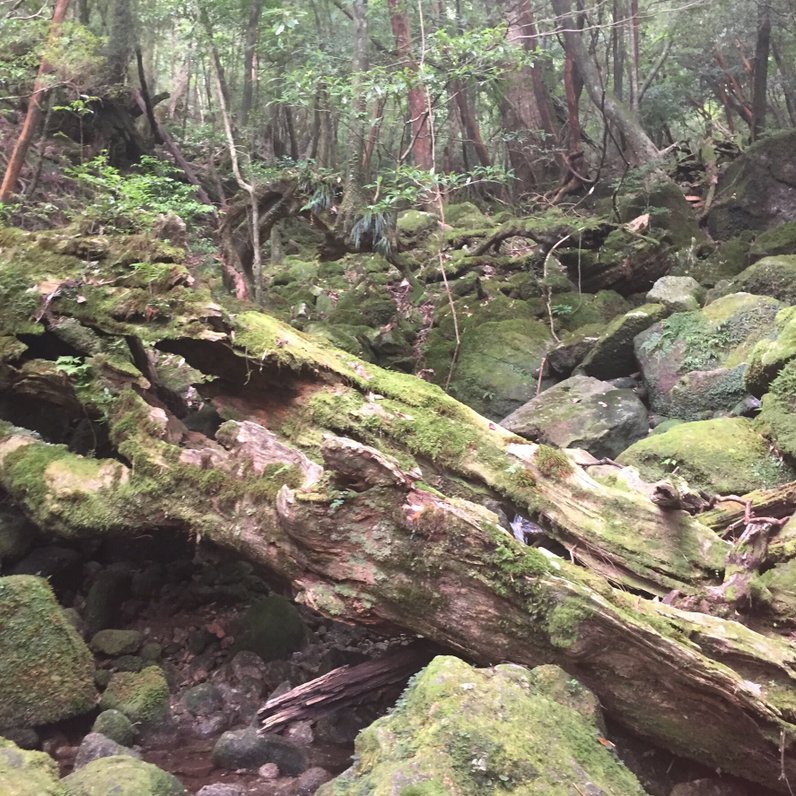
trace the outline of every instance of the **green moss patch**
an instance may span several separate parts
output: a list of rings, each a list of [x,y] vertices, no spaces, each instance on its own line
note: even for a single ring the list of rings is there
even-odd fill
[[[100,709],[105,710],[114,709],[124,714],[134,723],[153,724],[165,718],[169,709],[169,688],[162,670],[156,666],[150,666],[139,672],[114,672],[100,701]]]

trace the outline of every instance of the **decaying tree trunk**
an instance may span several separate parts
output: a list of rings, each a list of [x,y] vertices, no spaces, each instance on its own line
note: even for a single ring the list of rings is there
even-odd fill
[[[610,716],[665,748],[784,793],[796,779],[796,652],[786,640],[756,632],[736,622],[682,610],[652,598],[674,590],[690,596],[720,585],[731,545],[695,516],[655,505],[650,488],[619,468],[598,464],[586,454],[531,444],[479,416],[431,385],[407,375],[390,373],[314,341],[258,311],[228,315],[176,278],[153,297],[151,283],[138,287],[122,272],[117,281],[69,278],[64,257],[53,275],[51,259],[33,257],[24,240],[7,259],[18,263],[10,284],[0,388],[6,396],[24,396],[16,423],[33,397],[59,411],[49,396],[69,392],[64,375],[45,357],[67,316],[102,333],[104,341],[138,340],[133,349],[177,354],[205,376],[196,387],[226,421],[212,437],[189,429],[180,421],[190,408],[134,365],[85,351],[90,371],[73,397],[91,418],[106,417],[109,458],[85,458],[9,424],[0,424],[0,487],[41,527],[70,538],[176,530],[222,545],[292,581],[300,600],[329,616],[386,631],[404,629],[480,662],[556,663],[594,690]],[[523,516],[540,527],[540,549],[517,542],[498,511]],[[29,286],[43,297],[33,322]],[[710,515],[716,529],[732,511]],[[81,260],[74,257],[74,273],[85,274]]]

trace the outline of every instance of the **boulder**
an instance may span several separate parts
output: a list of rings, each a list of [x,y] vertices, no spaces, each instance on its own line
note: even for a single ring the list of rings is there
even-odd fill
[[[185,789],[177,778],[156,766],[126,755],[99,758],[94,760],[62,780],[67,796],[96,796],[108,794],[115,796],[185,796]]]
[[[763,340],[756,345],[752,352],[745,380],[747,390],[753,395],[760,397],[767,391],[771,383],[785,366],[796,358],[796,307],[787,307],[778,313],[775,320],[777,332],[776,338]]]
[[[696,280],[688,276],[664,276],[657,280],[646,296],[647,302],[661,304],[673,312],[681,312],[699,309],[705,296],[705,290]]]
[[[74,770],[79,769],[96,759],[118,755],[124,755],[140,759],[140,753],[129,748],[97,732],[91,732],[82,739],[74,763]]]
[[[729,292],[744,292],[773,297],[787,304],[796,304],[796,255],[767,256],[745,269],[732,279],[728,288]]]
[[[778,255],[791,255],[796,254],[796,221],[790,221],[763,232],[756,236],[749,249],[749,256],[751,260]]]
[[[717,300],[701,310],[674,314],[650,327],[635,338],[634,349],[648,388],[651,411],[661,415],[687,420],[706,419],[718,413],[727,413],[747,396],[744,379],[752,349],[759,340],[772,338],[776,332],[774,320],[782,305],[774,298],[738,293]]]
[[[793,154],[796,149],[796,131],[790,130],[768,136],[756,142],[731,164],[719,179],[714,202],[708,217],[708,228],[712,237],[722,239],[733,237],[745,230],[760,230],[771,229],[786,222],[796,220],[796,159]]]
[[[682,423],[662,433],[651,436],[632,445],[617,458],[621,464],[635,466],[646,481],[662,480],[673,472],[685,479],[692,488],[704,490],[710,494],[732,494],[741,495],[756,489],[772,487],[794,478],[794,472],[771,453],[768,441],[756,430],[753,422],[745,418],[718,418],[710,420]]]
[[[100,701],[101,710],[116,709],[129,718],[131,722],[152,725],[165,718],[169,710],[169,688],[162,669],[156,666],[150,666],[139,672],[113,672]]]
[[[634,353],[634,340],[636,336],[666,316],[669,311],[661,304],[645,304],[611,321],[576,371],[600,379],[609,379],[627,375],[637,370],[638,366]]]
[[[123,746],[129,746],[135,741],[136,731],[131,722],[124,714],[117,710],[111,709],[101,712],[96,718],[92,727],[92,733],[99,733]]]
[[[298,776],[309,767],[309,760],[306,751],[299,746],[279,736],[273,735],[260,735],[254,727],[226,732],[221,735],[213,748],[213,761],[217,767],[234,770],[245,768],[257,768],[270,762],[277,765],[283,776]]]
[[[760,417],[760,421],[764,423],[768,434],[773,440],[779,451],[796,460],[796,360],[790,360],[771,384],[768,393],[763,396]]]
[[[57,721],[86,712],[95,705],[94,664],[90,651],[66,617],[45,580],[36,576],[17,575],[0,578],[0,727],[27,727]]]
[[[266,661],[287,657],[291,653],[301,648],[306,638],[306,628],[296,606],[287,599],[277,596],[270,596],[257,601],[240,616],[240,627],[235,644],[235,651],[245,650],[252,651]]]
[[[546,390],[500,422],[505,428],[531,440],[557,446],[582,448],[599,458],[613,458],[634,442],[645,437],[649,429],[646,408],[631,389],[619,389],[609,383],[585,376],[573,376]]]
[[[42,752],[23,750],[7,739],[0,737],[0,793],[4,796],[67,796],[67,792],[58,779],[58,766],[50,756]]]
[[[645,792],[637,780],[601,742],[601,732],[592,719],[595,697],[586,697],[587,709],[556,701],[562,691],[569,691],[576,703],[587,690],[561,670],[556,673],[560,685],[551,689],[549,672],[543,678],[521,666],[506,664],[478,670],[456,658],[440,655],[414,679],[390,715],[380,719],[357,736],[355,764],[336,779],[321,786],[316,796],[341,796],[358,792],[382,796],[396,793],[441,796],[449,793],[564,796],[574,793],[614,793],[626,796],[642,796]]]
[[[139,630],[105,629],[99,631],[91,638],[90,645],[93,651],[111,657],[134,653],[140,648],[143,637]]]

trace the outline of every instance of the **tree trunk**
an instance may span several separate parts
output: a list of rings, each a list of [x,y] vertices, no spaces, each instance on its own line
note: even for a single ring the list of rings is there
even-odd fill
[[[605,117],[623,137],[628,150],[628,159],[634,166],[657,160],[660,156],[660,152],[644,130],[637,116],[610,91],[604,88],[600,74],[595,64],[587,52],[572,15],[571,0],[551,0],[557,17],[557,21],[563,35],[566,48],[570,50],[584,83],[587,92],[594,105],[603,113]]]
[[[427,118],[425,95],[417,62],[413,54],[409,18],[406,7],[406,0],[388,0],[390,21],[395,41],[396,51],[406,72],[409,83],[407,94],[411,141],[410,149],[415,166],[430,172],[433,168],[430,122]]]
[[[28,150],[42,121],[44,110],[44,96],[48,90],[47,77],[52,71],[52,65],[46,60],[46,51],[52,48],[60,34],[60,30],[69,6],[69,0],[56,0],[49,31],[45,53],[42,58],[30,98],[24,122],[9,159],[0,189],[0,203],[7,203],[16,189]]]
[[[767,106],[768,65],[769,57],[771,30],[770,11],[768,0],[758,0],[758,13],[757,34],[753,72],[751,127],[751,140],[757,140],[764,131]]]
[[[0,427],[0,487],[40,526],[69,538],[176,531],[213,541],[291,581],[301,601],[330,616],[387,631],[403,629],[483,663],[557,664],[596,692],[608,715],[662,747],[783,793],[796,778],[796,712],[793,707],[796,659],[789,641],[720,618],[686,611],[649,598],[675,589],[688,596],[719,584],[731,546],[694,516],[653,504],[650,489],[626,471],[598,463],[582,451],[557,451],[517,438],[418,378],[386,371],[328,347],[261,313],[242,310],[231,315],[179,284],[173,289],[82,281],[84,261],[74,257],[77,290],[53,294],[42,258],[29,249],[16,254],[31,265],[26,271],[0,263],[0,279],[24,296],[34,289],[49,296],[35,316],[44,327],[69,316],[120,342],[141,339],[149,351],[175,353],[202,374],[195,386],[227,421],[212,438],[186,428],[175,414],[181,399],[174,394],[166,406],[155,377],[115,368],[102,357],[91,359],[93,380],[71,400],[87,402],[76,410],[96,417],[92,394],[100,395],[112,451],[107,459],[86,459],[7,423]],[[38,359],[37,380],[17,366],[0,368],[0,389],[10,400],[43,402],[62,415],[66,378],[50,362]],[[498,505],[533,520],[542,550],[521,544],[485,504]],[[6,329],[19,328],[30,341],[30,306],[27,300],[10,302]],[[150,303],[156,290],[157,316],[119,317],[116,307]],[[67,277],[66,257],[58,265]]]
[[[252,109],[254,93],[253,89],[256,78],[255,67],[255,53],[259,32],[259,24],[265,0],[252,0],[246,30],[244,43],[243,78],[241,109],[241,125],[245,126],[248,122],[249,115]]]

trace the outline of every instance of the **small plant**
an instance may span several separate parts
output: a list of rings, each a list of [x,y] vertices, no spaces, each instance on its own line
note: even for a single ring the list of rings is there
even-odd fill
[[[150,230],[160,214],[175,214],[187,222],[209,211],[209,207],[196,199],[196,189],[179,181],[176,177],[178,173],[170,164],[153,157],[142,157],[132,173],[124,174],[108,163],[107,153],[103,152],[92,160],[68,170],[68,174],[93,196],[78,217],[89,232],[140,232]]]

